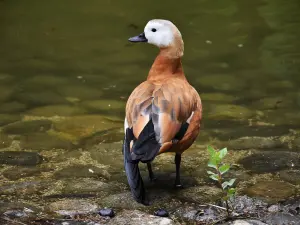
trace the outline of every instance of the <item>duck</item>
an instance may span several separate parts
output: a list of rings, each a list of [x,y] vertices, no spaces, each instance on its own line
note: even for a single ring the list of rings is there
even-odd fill
[[[190,147],[196,139],[200,131],[200,123],[202,119],[202,104],[200,96],[196,90],[188,81],[184,73],[182,63],[182,59],[184,52],[184,44],[181,33],[178,29],[171,21],[162,19],[153,19],[147,23],[142,33],[136,36],[130,37],[128,41],[134,43],[149,43],[159,48],[159,52],[151,67],[146,80],[140,84],[133,90],[128,99],[126,104],[124,126],[124,131],[125,135],[122,148],[124,163],[124,167],[128,183],[133,197],[135,201],[144,205],[149,205],[149,201],[146,195],[144,184],[139,167],[139,162],[147,164],[149,178],[152,182],[155,178],[152,168],[152,161],[159,155],[163,153],[176,153],[174,158],[176,174],[175,183],[175,188],[182,188],[180,176],[180,170],[182,153]]]

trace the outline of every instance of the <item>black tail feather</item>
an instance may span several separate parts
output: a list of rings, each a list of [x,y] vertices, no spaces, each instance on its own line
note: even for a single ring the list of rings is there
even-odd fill
[[[138,161],[136,162],[131,160],[130,147],[130,141],[134,139],[132,131],[133,130],[128,128],[126,131],[125,138],[123,145],[124,163],[125,170],[128,182],[131,189],[131,192],[135,200],[140,203],[147,205],[148,201],[146,199],[146,195],[144,187],[144,184],[141,176],[140,173],[138,165]]]

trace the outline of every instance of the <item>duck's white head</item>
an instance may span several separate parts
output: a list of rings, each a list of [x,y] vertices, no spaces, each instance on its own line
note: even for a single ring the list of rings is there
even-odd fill
[[[183,43],[181,34],[177,27],[170,21],[166,20],[158,19],[153,19],[155,20],[150,20],[146,25],[144,29],[144,32],[137,36],[136,36],[129,38],[130,43],[131,42],[147,42],[156,46],[160,48],[169,48],[167,47],[179,48],[183,51]]]

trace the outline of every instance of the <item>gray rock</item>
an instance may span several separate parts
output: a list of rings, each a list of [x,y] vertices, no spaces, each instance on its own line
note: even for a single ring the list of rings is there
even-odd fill
[[[249,197],[245,195],[243,196],[236,196],[233,200],[231,204],[231,206],[234,210],[237,213],[242,215],[246,213],[248,215],[257,215],[258,211],[260,214],[264,208],[265,209],[268,205],[267,203],[259,199]]]
[[[155,216],[136,210],[130,211],[132,210],[123,210],[115,217],[108,222],[109,225],[122,225],[126,224],[135,225],[154,225],[152,224],[159,225],[169,225],[178,224],[168,218],[164,218]]]
[[[239,163],[243,165],[244,168],[251,171],[255,173],[260,173],[273,172],[282,170],[290,168],[299,168],[300,166],[300,156],[298,153],[286,152],[281,152],[277,151],[273,152],[268,152],[264,151],[260,153],[255,153],[240,160]]]
[[[33,133],[31,134],[27,134],[21,137],[20,141],[20,145],[21,149],[45,150],[60,149],[65,149],[70,150],[76,147],[70,142],[71,141],[65,140],[56,136],[51,135],[47,133]]]
[[[27,166],[33,166],[42,163],[43,159],[43,157],[37,153],[36,152],[32,152],[14,151],[2,151],[4,152],[0,152],[0,164],[18,165]]]
[[[111,176],[110,175],[105,169],[93,166],[94,165],[75,165],[73,166],[67,167],[56,172],[54,175],[57,178],[68,178],[72,177],[81,178],[87,177],[104,178],[108,178]]]
[[[25,134],[37,132],[44,132],[50,129],[52,125],[52,122],[49,120],[33,120],[31,121],[21,121],[10,124],[3,127],[3,132],[7,134]]]
[[[265,218],[266,223],[269,224],[276,225],[274,224],[286,225],[284,224],[291,225],[289,224],[296,225],[300,225],[300,216],[296,216],[285,212],[279,212],[271,214]]]
[[[250,149],[271,149],[283,147],[284,145],[280,140],[279,138],[271,137],[243,137],[234,140],[230,140],[227,145],[229,149],[234,149],[238,150],[243,149],[243,150]]]
[[[60,200],[55,202],[50,203],[47,207],[48,210],[54,212],[55,212],[61,215],[66,215],[71,216],[83,214],[96,213],[98,208],[98,205],[92,202],[86,200],[80,199],[68,199],[64,200]]]
[[[222,225],[269,225],[261,221],[257,220],[248,219],[244,220],[238,219],[240,220],[235,220],[232,222],[226,223]]]
[[[100,203],[105,207],[115,208],[130,209],[138,209],[145,208],[147,207],[143,205],[136,202],[133,198],[129,190],[127,192],[116,194],[111,195],[102,199]]]

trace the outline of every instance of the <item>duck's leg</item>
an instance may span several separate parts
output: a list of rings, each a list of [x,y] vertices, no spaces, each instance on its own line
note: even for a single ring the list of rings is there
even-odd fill
[[[176,153],[175,156],[176,173],[175,186],[177,188],[182,188],[181,182],[180,179],[180,169],[181,159],[181,155],[180,153]]]
[[[150,161],[149,163],[148,161],[147,166],[149,174],[149,180],[151,181],[155,181],[156,180],[156,176],[155,178],[154,174],[152,170],[152,166]]]

